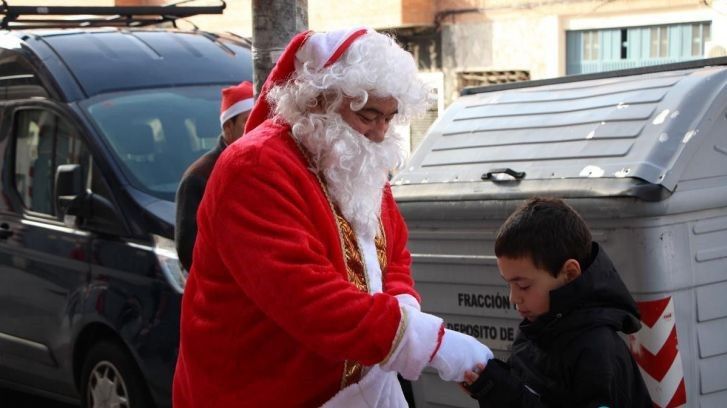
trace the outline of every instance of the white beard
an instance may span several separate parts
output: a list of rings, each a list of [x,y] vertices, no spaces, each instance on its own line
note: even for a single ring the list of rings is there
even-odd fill
[[[406,153],[403,147],[403,137],[390,128],[383,142],[377,143],[371,141],[348,125],[338,113],[322,115],[311,115],[306,122],[314,128],[310,131],[310,126],[293,126],[293,134],[297,141],[303,145],[312,156],[314,170],[322,173],[327,185],[329,196],[339,208],[343,216],[351,223],[355,233],[363,238],[373,239],[378,231],[383,189],[388,179],[389,171],[397,168],[403,164]]]

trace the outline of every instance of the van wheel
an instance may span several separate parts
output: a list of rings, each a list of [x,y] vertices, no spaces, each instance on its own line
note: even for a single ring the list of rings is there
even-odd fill
[[[140,371],[135,364],[131,355],[121,346],[113,342],[103,341],[94,345],[89,351],[83,364],[80,382],[81,386],[81,400],[83,408],[148,408],[153,406],[152,402]]]

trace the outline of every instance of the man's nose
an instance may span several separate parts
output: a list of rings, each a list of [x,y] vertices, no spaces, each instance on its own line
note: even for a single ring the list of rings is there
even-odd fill
[[[380,119],[375,122],[375,123],[372,129],[368,132],[367,137],[372,141],[376,143],[382,142],[385,138],[386,134],[388,130],[389,124],[386,120]]]

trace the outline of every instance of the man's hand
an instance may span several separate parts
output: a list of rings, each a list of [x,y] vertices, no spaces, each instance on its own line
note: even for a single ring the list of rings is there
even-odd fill
[[[465,372],[475,370],[478,364],[482,364],[493,358],[493,354],[489,348],[477,340],[470,336],[453,330],[446,329],[440,348],[430,364],[433,367],[438,371],[440,378],[446,381],[455,381],[462,382],[465,378]]]

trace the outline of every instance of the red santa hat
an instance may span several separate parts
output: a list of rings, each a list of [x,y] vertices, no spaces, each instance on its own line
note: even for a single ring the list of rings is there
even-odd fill
[[[318,70],[327,68],[337,62],[355,40],[368,32],[368,28],[358,27],[357,28],[340,30],[322,33],[316,33],[312,31],[302,32],[294,36],[281,55],[266,80],[258,97],[246,124],[245,132],[249,132],[268,118],[271,108],[266,99],[269,92],[274,86],[282,84],[290,80],[296,70],[300,70],[306,62],[309,69]]]
[[[226,121],[240,114],[251,110],[254,104],[252,83],[248,81],[244,81],[236,86],[229,87],[222,90],[222,95],[220,121],[222,127]]]

